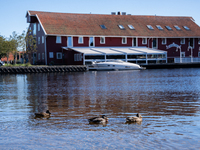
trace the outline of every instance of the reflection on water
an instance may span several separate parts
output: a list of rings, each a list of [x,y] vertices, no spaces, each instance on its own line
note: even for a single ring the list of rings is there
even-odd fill
[[[200,149],[200,119],[200,69],[192,68],[190,69],[168,69],[152,70],[130,71],[110,71],[66,73],[35,74],[17,75],[0,75],[0,149],[59,149],[141,149]],[[89,124],[87,119],[93,117],[102,115],[103,114],[107,115],[110,121],[106,124]],[[136,123],[126,124],[126,117],[131,116],[135,116],[138,112],[142,114],[144,120],[140,123]],[[34,113],[47,110],[48,108],[52,114],[50,118],[35,118]]]

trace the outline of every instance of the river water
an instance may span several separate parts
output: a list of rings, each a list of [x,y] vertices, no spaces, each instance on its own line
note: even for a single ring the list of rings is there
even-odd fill
[[[68,73],[49,73],[6,75],[0,75],[0,149],[60,149],[137,149],[200,149],[200,68],[187,68],[185,69],[167,69],[131,71],[95,71]],[[108,124],[93,125],[89,124],[87,119],[93,117],[102,115],[103,114],[107,115],[109,119]],[[143,121],[139,123],[126,124],[125,121],[127,116],[134,116],[139,112],[143,117]],[[34,113],[49,109],[52,114],[50,118],[35,118]]]

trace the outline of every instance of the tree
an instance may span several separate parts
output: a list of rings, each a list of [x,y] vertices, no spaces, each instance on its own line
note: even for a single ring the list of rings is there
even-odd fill
[[[1,36],[0,37],[0,59],[5,56],[6,56],[6,55],[3,45],[4,47],[5,38]]]

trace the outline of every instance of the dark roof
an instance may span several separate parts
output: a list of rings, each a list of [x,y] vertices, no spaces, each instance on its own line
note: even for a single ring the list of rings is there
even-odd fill
[[[61,13],[48,12],[34,11],[28,11],[27,15],[33,16],[37,16],[40,22],[48,35],[77,35],[100,36],[128,36],[151,37],[200,37],[200,27],[194,22],[192,17],[179,17],[157,16],[146,16],[124,15],[114,15],[92,14],[83,14]],[[134,30],[129,29],[128,25],[132,25],[136,29]],[[154,29],[152,30],[148,29],[146,25],[151,25]],[[159,30],[155,25],[160,25],[164,30]],[[124,30],[119,28],[118,25],[122,25],[126,28]],[[181,30],[177,30],[173,25],[178,25]],[[173,30],[168,30],[165,26],[170,26]],[[105,25],[106,29],[102,29],[100,25]],[[190,28],[190,30],[186,30],[183,26],[186,26]]]

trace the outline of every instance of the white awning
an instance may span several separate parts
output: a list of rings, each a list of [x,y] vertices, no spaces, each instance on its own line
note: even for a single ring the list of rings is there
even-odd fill
[[[78,52],[83,53],[85,55],[144,55],[153,54],[151,55],[158,54],[167,54],[167,52],[165,51],[155,49],[144,47],[95,47],[91,48],[75,47],[71,47],[73,48],[69,48],[71,49]],[[63,49],[68,49],[68,47],[63,47]]]

